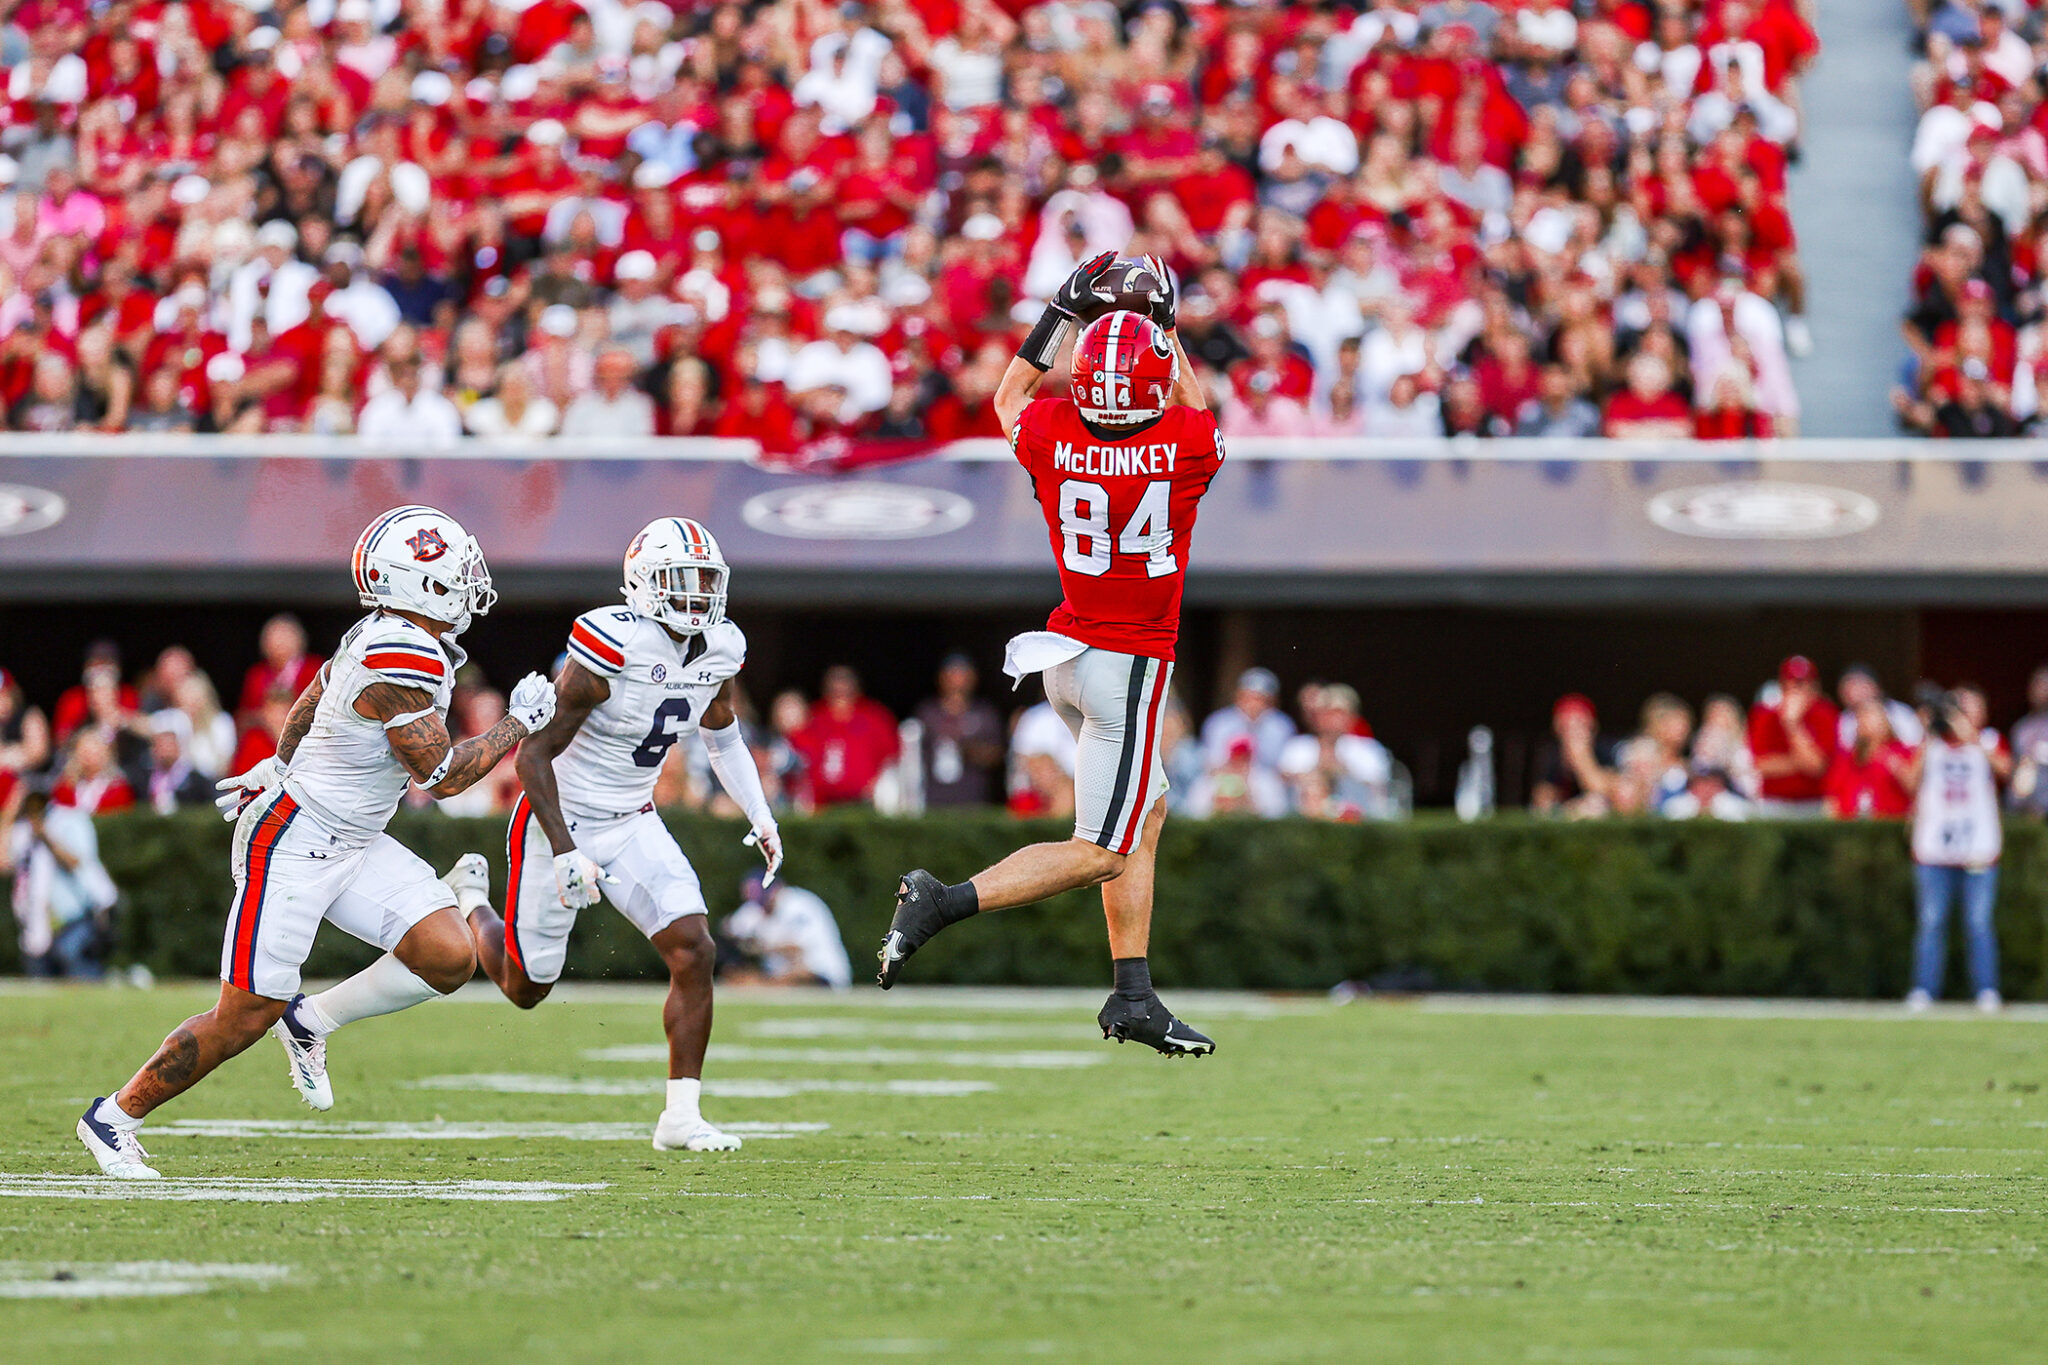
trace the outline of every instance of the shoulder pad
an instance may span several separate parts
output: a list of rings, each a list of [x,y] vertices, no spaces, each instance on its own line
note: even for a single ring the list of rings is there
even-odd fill
[[[728,676],[739,672],[745,661],[747,646],[744,632],[734,623],[726,619],[706,633],[706,656],[717,665],[729,669]]]
[[[583,613],[573,622],[567,646],[570,656],[587,670],[598,676],[608,678],[619,676],[625,666],[626,652],[639,625],[639,618],[628,608],[617,606],[597,609]]]
[[[403,618],[386,614],[367,621],[359,632],[354,633],[348,647],[370,673],[395,685],[435,692],[450,678],[452,672],[447,655],[439,641],[423,628]]]

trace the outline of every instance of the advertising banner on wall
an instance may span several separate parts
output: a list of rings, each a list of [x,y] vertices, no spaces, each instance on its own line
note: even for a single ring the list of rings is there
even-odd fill
[[[0,455],[0,592],[19,597],[55,580],[233,570],[295,576],[338,564],[372,515],[399,503],[426,502],[456,514],[479,538],[497,572],[613,572],[629,535],[655,515],[690,515],[713,527],[736,570],[772,574],[784,585],[875,577],[915,581],[943,597],[947,575],[1044,577],[1049,565],[1046,528],[1027,479],[1007,460],[937,460],[833,476],[772,472],[738,460],[60,457]],[[1487,460],[1233,459],[1203,501],[1196,538],[1197,578],[1225,596],[1232,577],[1263,586],[1434,578],[1667,576],[1961,578],[2026,586],[2048,576],[2048,462],[1770,460],[1744,463]]]

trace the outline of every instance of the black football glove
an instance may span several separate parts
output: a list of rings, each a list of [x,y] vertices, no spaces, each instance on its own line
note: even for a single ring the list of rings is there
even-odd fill
[[[1083,312],[1111,300],[1107,292],[1098,292],[1096,285],[1117,259],[1114,251],[1105,251],[1080,264],[1055,294],[1048,306],[1069,318],[1078,320]]]
[[[1162,260],[1156,256],[1148,255],[1143,258],[1143,262],[1161,285],[1152,295],[1149,316],[1159,327],[1170,333],[1177,328],[1178,291],[1172,276]]]

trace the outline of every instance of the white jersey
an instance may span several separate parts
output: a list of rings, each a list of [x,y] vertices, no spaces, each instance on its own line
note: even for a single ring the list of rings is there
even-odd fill
[[[1995,780],[1985,748],[1978,745],[1955,745],[1932,737],[1923,750],[1923,768],[1916,800],[1912,833],[1912,854],[1917,863],[1934,866],[1986,867],[1999,861],[2002,850],[2002,833]]]
[[[636,812],[650,803],[661,766],[671,746],[695,733],[705,711],[743,665],[746,647],[743,632],[727,620],[698,635],[676,638],[660,625],[622,606],[597,609],[577,618],[569,635],[568,655],[583,668],[610,683],[610,696],[593,711],[553,764],[561,807],[568,814],[590,818],[614,817]]]
[[[405,794],[411,775],[390,748],[384,725],[355,711],[356,698],[373,682],[384,681],[429,695],[433,712],[445,719],[451,698],[453,676],[465,656],[422,627],[402,617],[380,611],[361,619],[346,635],[323,671],[324,689],[311,726],[294,753],[284,787],[322,829],[348,847],[365,846],[381,834]]]

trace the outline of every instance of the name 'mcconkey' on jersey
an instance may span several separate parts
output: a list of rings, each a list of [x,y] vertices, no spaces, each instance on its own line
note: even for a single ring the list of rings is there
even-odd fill
[[[610,683],[610,696],[593,711],[553,764],[563,812],[573,816],[606,817],[632,813],[650,802],[662,764],[671,746],[695,733],[706,710],[744,663],[746,644],[742,631],[728,620],[680,641],[661,626],[624,607],[605,607],[582,614],[572,626],[567,652],[581,667]]]
[[[1088,426],[1071,400],[1049,398],[1034,400],[1019,417],[1014,433],[1017,458],[1032,478],[1034,493],[1045,515],[1065,597],[1046,627],[1095,648],[1172,661],[1178,636],[1184,575],[1199,502],[1221,465],[1225,453],[1213,413],[1189,406],[1170,406],[1161,417],[1127,436],[1106,436]]]

